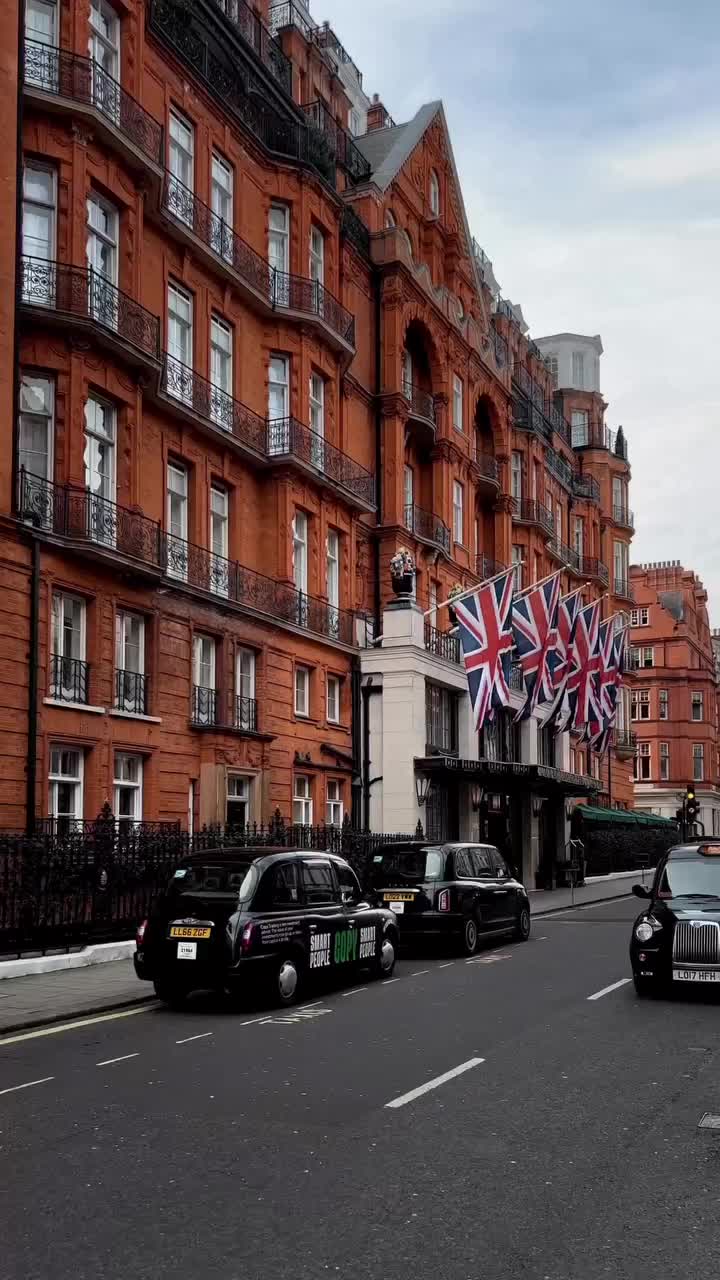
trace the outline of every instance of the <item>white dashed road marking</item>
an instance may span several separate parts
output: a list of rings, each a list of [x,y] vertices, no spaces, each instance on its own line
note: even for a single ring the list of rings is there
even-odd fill
[[[415,971],[408,976],[422,976],[429,973],[429,970],[422,970],[420,971]]]
[[[211,1036],[214,1034],[211,1030],[210,1032],[202,1033],[189,1037],[180,1040],[176,1040],[175,1044],[180,1045]]]
[[[385,1104],[385,1108],[399,1108],[413,1101],[432,1090],[437,1088],[452,1079],[483,1063],[485,1058],[472,1058],[464,1063]]]
[[[53,1080],[56,1077],[46,1077],[40,1079],[31,1081],[15,1086],[0,1090],[0,1095],[2,1095],[21,1090]]]
[[[95,1064],[98,1067],[109,1065],[139,1056],[139,1052],[128,1054],[106,1060],[101,1061]]]
[[[626,978],[614,983],[587,997],[588,1001],[595,1001],[629,983],[632,979]]]

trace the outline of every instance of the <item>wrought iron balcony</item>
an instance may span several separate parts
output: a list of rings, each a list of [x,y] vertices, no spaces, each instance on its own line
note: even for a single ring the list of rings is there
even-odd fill
[[[615,729],[613,732],[613,748],[617,757],[622,760],[631,759],[635,757],[637,749],[637,736],[635,732],[631,731]]]
[[[545,459],[546,467],[567,489],[571,489],[573,484],[573,474],[571,466],[563,457],[550,448],[546,450]]]
[[[457,664],[461,662],[461,654],[459,636],[442,631],[426,623],[424,637],[425,649],[435,656]]]
[[[165,397],[169,397],[182,412],[192,414],[217,429],[228,433],[236,443],[261,458],[266,457],[267,427],[265,419],[169,354],[165,353],[159,392]]]
[[[289,459],[320,473],[325,481],[337,487],[363,509],[375,510],[375,480],[373,475],[350,457],[293,417],[267,421],[267,454],[270,459]]]
[[[269,21],[270,29],[275,35],[280,31],[287,28],[294,27],[300,31],[308,41],[314,41],[317,28],[313,22],[305,14],[292,0],[286,0],[283,3],[272,5],[269,11]]]
[[[506,565],[493,559],[483,553],[479,553],[476,558],[476,565],[475,570],[476,574],[484,580],[494,577],[504,571],[507,567]]]
[[[496,485],[500,484],[499,467],[496,458],[492,455],[479,451],[475,442],[473,457],[473,462],[476,469],[480,476]]]
[[[89,665],[86,661],[52,653],[51,663],[50,696],[55,699],[70,704],[88,704],[89,670]]]
[[[586,473],[581,472],[577,472],[572,475],[572,487],[574,495],[579,498],[596,502],[600,502],[600,489],[597,480],[592,476]]]
[[[449,555],[450,549],[450,530],[440,517],[419,507],[415,504],[405,505],[404,514],[404,526],[421,541],[428,543],[439,548]]]
[[[218,725],[218,691],[213,688],[194,685],[192,690],[191,709],[191,724],[196,727],[209,727]]]
[[[435,428],[436,424],[436,413],[434,399],[431,393],[403,378],[403,395],[410,403],[412,417],[419,419]]]
[[[634,593],[629,580],[615,576],[613,579],[613,594],[634,604]]]
[[[540,409],[527,397],[513,394],[513,422],[516,429],[526,431],[531,431],[544,441],[550,444],[552,440],[552,432],[545,417]]]
[[[277,41],[255,12],[244,0],[214,0],[215,4],[227,18],[256,56],[288,94],[292,95],[292,65]]]
[[[550,539],[547,548],[548,552],[554,559],[558,561],[572,573],[579,573],[580,557],[576,551],[555,536]]]
[[[506,339],[492,326],[493,344],[493,349],[496,366],[501,370],[506,368],[509,362],[509,348]]]
[[[512,373],[512,380],[527,399],[531,401],[541,413],[545,413],[546,407],[546,399],[543,389],[535,380],[525,365],[517,360],[513,362]]]
[[[115,697],[114,704],[116,709],[129,713],[143,715],[147,714],[147,708],[148,676],[137,672],[118,669],[115,673]]]
[[[118,138],[125,141],[134,151],[157,166],[163,166],[163,129],[161,124],[94,60],[47,44],[26,40],[24,58],[24,86],[26,91],[37,91],[85,107]]]
[[[38,529],[100,552],[123,556],[181,586],[187,585],[211,593],[221,601],[257,612],[281,624],[297,627],[347,645],[355,644],[354,614],[253,570],[173,535],[163,532],[159,524],[132,510],[118,506],[85,490],[53,483],[21,471],[19,490],[19,519],[31,521]]]
[[[330,334],[339,339],[344,349],[355,347],[355,321],[353,316],[328,289],[317,280],[276,270],[193,192],[171,175],[166,175],[161,208],[178,231],[188,233],[209,250],[219,265],[231,272],[249,291],[251,300],[263,310],[271,311],[280,309],[317,319]]]
[[[23,257],[21,261],[21,304],[42,310],[102,333],[128,352],[137,353],[146,361],[158,362],[160,358],[160,319],[92,269],[85,269],[33,257]]]
[[[546,399],[544,411],[546,419],[552,429],[569,445],[571,441],[571,435],[570,426],[552,399]]]
[[[246,732],[257,732],[258,725],[257,706],[257,701],[251,698],[236,696],[234,700],[234,728]]]
[[[332,159],[347,175],[351,182],[357,183],[369,181],[372,171],[371,166],[346,130],[338,124],[321,101],[316,101],[303,105],[302,109],[309,123],[318,131],[327,142]]]
[[[581,556],[579,559],[579,571],[581,575],[597,581],[602,585],[607,587],[609,583],[609,573],[607,565],[596,557]]]
[[[351,205],[344,205],[341,221],[341,235],[364,257],[370,260],[370,232],[368,226]]]
[[[514,498],[513,503],[514,511],[513,518],[516,522],[532,524],[539,526],[550,534],[554,534],[554,523],[552,513],[542,502],[532,499],[520,499]]]
[[[588,423],[581,426],[573,426],[572,431],[572,444],[574,448],[580,449],[584,448],[606,450],[625,462],[629,461],[628,455],[627,442],[621,428],[617,432],[613,432],[601,423]]]
[[[616,525],[634,531],[635,527],[634,513],[624,506],[613,506],[613,520]]]

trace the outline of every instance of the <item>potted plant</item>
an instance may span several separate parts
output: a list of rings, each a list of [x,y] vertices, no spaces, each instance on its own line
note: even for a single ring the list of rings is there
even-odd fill
[[[463,594],[464,590],[463,586],[459,582],[455,582],[449,593],[448,599],[451,600],[458,596]],[[452,628],[458,625],[457,615],[452,605],[448,605],[448,612]]]
[[[392,587],[397,596],[411,596],[413,591],[415,570],[414,558],[408,548],[402,547],[390,559],[390,568]]]

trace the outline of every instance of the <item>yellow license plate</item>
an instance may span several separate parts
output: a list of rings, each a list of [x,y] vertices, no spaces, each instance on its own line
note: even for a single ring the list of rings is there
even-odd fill
[[[383,896],[385,901],[390,902],[410,902],[414,901],[416,895],[413,893],[385,893]]]
[[[170,929],[170,937],[175,938],[191,938],[195,939],[200,938],[209,939],[211,935],[211,927],[183,926],[172,926]]]

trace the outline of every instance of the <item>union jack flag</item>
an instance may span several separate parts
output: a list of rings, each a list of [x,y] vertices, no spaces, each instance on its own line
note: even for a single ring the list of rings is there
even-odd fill
[[[571,728],[581,731],[584,738],[587,734],[587,728],[591,721],[600,717],[596,702],[595,684],[601,661],[598,646],[600,601],[595,601],[580,610],[577,617],[574,640],[572,665],[568,678],[568,691],[571,707]]]
[[[587,725],[586,736],[591,748],[599,750],[599,743],[607,744],[607,732],[614,720],[617,691],[615,660],[614,618],[601,623],[599,627],[598,652],[598,668],[594,677],[593,718]]]
[[[604,754],[610,743],[611,733],[616,721],[618,700],[624,671],[624,662],[627,628],[623,628],[610,636],[610,654],[600,678],[601,709],[603,718],[602,725],[596,723],[593,727],[596,731],[590,739],[590,743],[594,751],[600,755]],[[601,636],[601,649],[604,642]]]
[[[553,695],[553,682],[549,662],[550,654],[556,650],[558,638],[558,609],[560,598],[560,577],[558,573],[549,581],[540,585],[518,599],[513,604],[512,617],[513,635],[523,676],[526,695],[525,704],[516,718],[528,718],[539,703],[549,702]]]
[[[479,731],[495,706],[507,706],[510,700],[509,675],[513,640],[511,617],[515,572],[514,567],[501,577],[481,587],[470,596],[453,603],[458,625],[471,702],[474,710],[476,727]]]
[[[570,708],[567,696],[567,680],[571,664],[576,622],[580,604],[580,594],[575,592],[559,601],[558,611],[556,648],[548,654],[548,664],[552,689],[552,699],[546,709],[541,723],[547,725],[554,721],[557,731],[561,731],[569,720]]]

